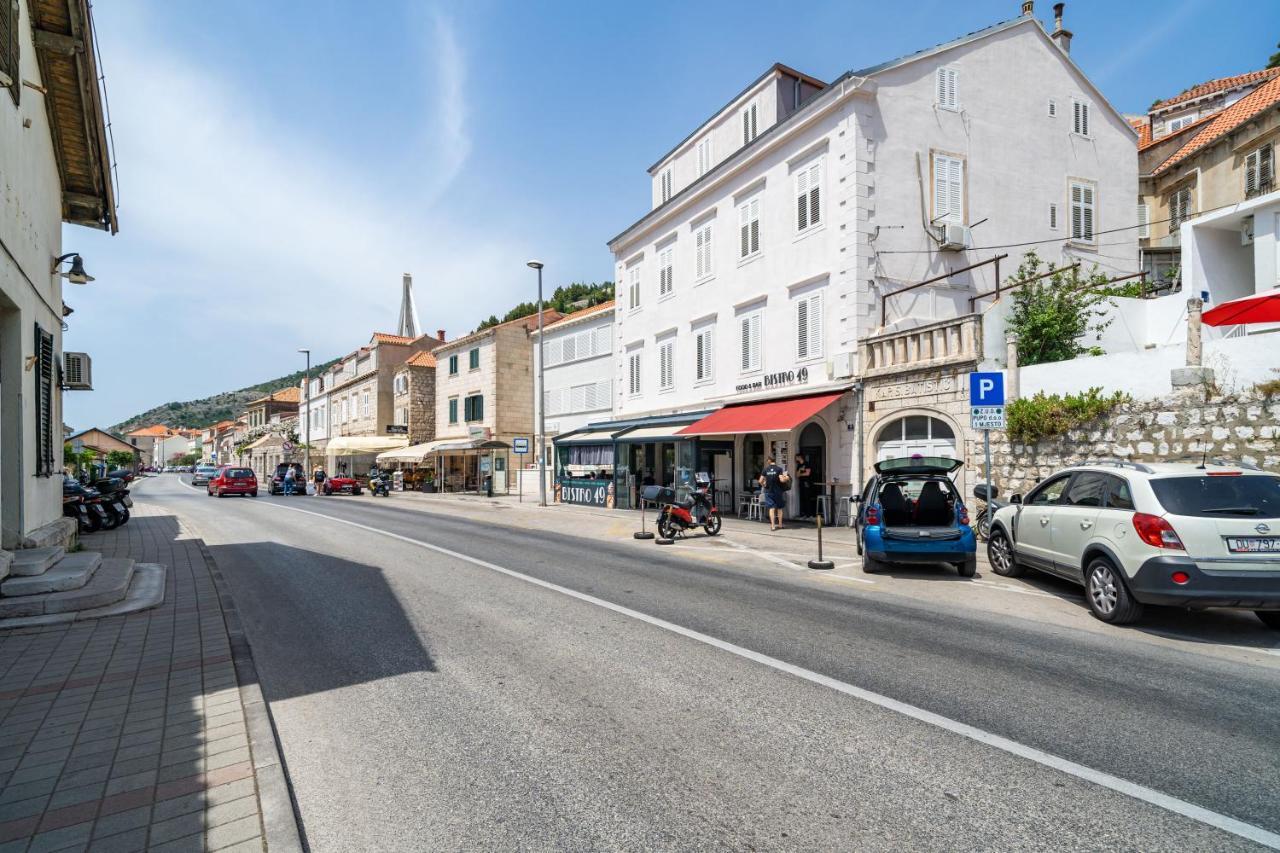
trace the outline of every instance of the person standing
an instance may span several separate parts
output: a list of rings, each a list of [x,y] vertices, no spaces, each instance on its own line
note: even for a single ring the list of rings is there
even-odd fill
[[[804,455],[797,452],[795,459],[796,470],[795,477],[799,495],[799,516],[806,518],[812,518],[815,514],[815,488],[812,478],[812,471]]]
[[[314,472],[315,494],[317,496],[321,494],[324,482],[326,478],[326,474],[321,466],[317,466]]]
[[[283,494],[287,496],[293,495],[296,478],[296,474],[293,465],[288,465],[286,469],[283,481]]]
[[[783,511],[785,504],[785,497],[786,485],[790,483],[790,476],[783,467],[777,464],[773,456],[769,456],[766,461],[766,465],[761,474],[758,481],[763,491],[763,505],[768,513],[771,531],[782,529]]]

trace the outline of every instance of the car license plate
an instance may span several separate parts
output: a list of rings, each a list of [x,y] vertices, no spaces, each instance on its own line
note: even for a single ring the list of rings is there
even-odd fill
[[[1228,550],[1233,553],[1280,553],[1280,537],[1226,537]]]

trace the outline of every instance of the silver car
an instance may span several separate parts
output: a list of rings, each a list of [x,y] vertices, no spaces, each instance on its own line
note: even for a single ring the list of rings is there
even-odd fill
[[[192,485],[198,486],[207,484],[218,471],[218,466],[206,465],[201,465],[196,467],[192,478]]]

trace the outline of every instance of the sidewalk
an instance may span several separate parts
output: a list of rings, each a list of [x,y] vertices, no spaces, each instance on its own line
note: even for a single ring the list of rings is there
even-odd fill
[[[202,543],[174,517],[139,500],[130,523],[117,530],[82,537],[85,549],[167,565],[165,599],[160,607],[126,616],[0,633],[0,852],[71,850],[117,851],[148,850],[183,851],[228,850],[301,849],[277,747],[239,622]]]

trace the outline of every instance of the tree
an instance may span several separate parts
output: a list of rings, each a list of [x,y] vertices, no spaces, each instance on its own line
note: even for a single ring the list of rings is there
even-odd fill
[[[131,467],[135,461],[135,455],[133,452],[121,450],[114,450],[107,453],[106,462],[109,468]]]
[[[610,281],[596,283],[587,283],[577,282],[559,287],[545,300],[545,308],[565,314],[600,304],[614,298],[614,284]],[[496,325],[537,314],[537,302],[521,302],[507,312],[500,321],[494,314],[479,324],[476,331],[481,331]]]
[[[1266,67],[1271,68],[1280,67],[1280,50],[1276,53],[1272,54]],[[1277,43],[1277,48],[1280,48],[1280,42]]]
[[[1025,254],[1022,263],[1008,282],[1013,283],[1033,278],[1045,272],[1054,271],[1049,277],[1015,287],[1013,291],[1013,308],[1007,320],[1007,328],[1017,339],[1019,364],[1025,366],[1067,360],[1086,354],[1101,355],[1102,347],[1085,345],[1091,334],[1096,342],[1113,320],[1104,318],[1114,296],[1137,296],[1141,286],[1137,284],[1113,285],[1096,267],[1089,275],[1081,276],[1078,269],[1053,271],[1032,251]]]

